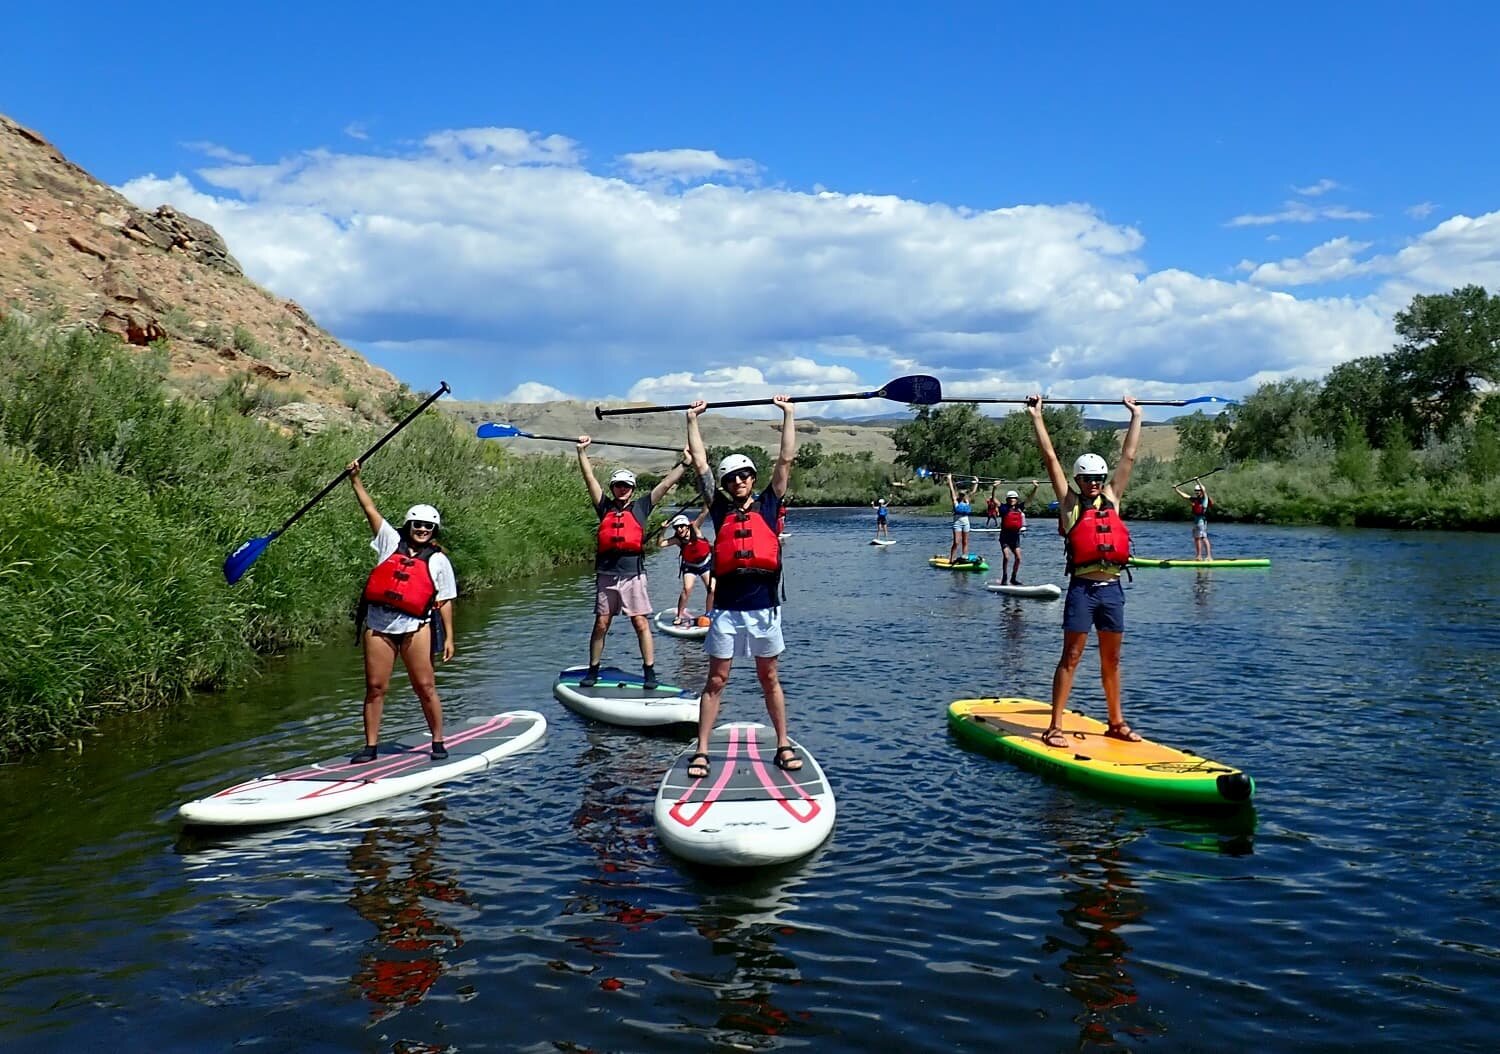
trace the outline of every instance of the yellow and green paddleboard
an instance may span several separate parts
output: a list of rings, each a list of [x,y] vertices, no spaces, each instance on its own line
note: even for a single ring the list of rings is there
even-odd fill
[[[939,556],[931,556],[928,563],[935,568],[979,573],[989,571],[989,566],[981,557],[971,561],[960,560],[951,562],[947,557]]]
[[[1048,747],[1040,738],[1051,720],[1049,703],[1019,698],[965,699],[949,704],[949,727],[962,742],[986,752],[1001,755],[1050,775],[1105,793],[1170,805],[1228,807],[1248,804],[1255,791],[1254,779],[1237,768],[1151,741],[1128,742],[1106,736],[1107,724],[1075,712],[1064,710],[1062,727],[1070,742],[1069,748]]]

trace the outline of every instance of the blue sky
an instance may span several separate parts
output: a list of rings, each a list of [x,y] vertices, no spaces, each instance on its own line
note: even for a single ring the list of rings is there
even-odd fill
[[[906,372],[935,372],[959,395],[1241,395],[1267,379],[1319,375],[1340,360],[1390,349],[1390,316],[1413,296],[1473,281],[1500,290],[1500,145],[1491,129],[1500,94],[1493,56],[1500,18],[1492,4],[1261,5],[1238,12],[1189,13],[1184,5],[1080,4],[1059,13],[965,3],[917,13],[910,5],[574,5],[547,11],[455,5],[262,5],[252,9],[142,3],[129,8],[133,33],[85,32],[41,4],[7,16],[12,40],[0,107],[144,206],[169,202],[216,225],[255,279],[302,304],[335,333],[418,389],[446,377],[462,397],[631,397],[655,400],[861,390]]]

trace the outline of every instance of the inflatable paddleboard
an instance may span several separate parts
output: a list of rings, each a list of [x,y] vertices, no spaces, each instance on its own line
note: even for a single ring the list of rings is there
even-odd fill
[[[1177,806],[1237,806],[1248,802],[1254,794],[1254,781],[1248,774],[1225,764],[1147,740],[1133,744],[1106,736],[1107,724],[1072,711],[1064,711],[1062,727],[1071,744],[1066,748],[1049,747],[1039,738],[1050,722],[1050,703],[1018,698],[956,700],[948,708],[949,726],[956,736],[967,744],[1104,793]]]
[[[1051,600],[1061,598],[1063,590],[1058,585],[1047,583],[1032,585],[1011,585],[992,580],[986,583],[986,587],[989,591],[1011,596]]]
[[[1155,568],[1230,568],[1263,567],[1269,566],[1272,561],[1268,558],[1224,559],[1207,560],[1173,559],[1156,560],[1131,556],[1128,565],[1132,567]]]
[[[446,730],[445,744],[450,756],[439,762],[430,757],[430,737],[414,736],[407,740],[381,744],[375,761],[352,764],[348,754],[254,779],[180,806],[177,814],[190,825],[241,826],[286,822],[314,817],[404,794],[487,767],[498,760],[534,744],[547,730],[544,715],[530,710],[516,710],[484,718],[474,718]]]
[[[935,568],[978,573],[989,571],[989,565],[981,558],[971,561],[964,561],[950,562],[947,557],[934,556],[929,558],[929,564]]]
[[[601,668],[596,685],[585,688],[578,683],[587,675],[587,666],[575,666],[561,672],[553,686],[554,696],[575,712],[587,717],[613,724],[631,727],[644,727],[697,722],[699,707],[698,693],[663,683],[649,692],[643,686],[643,674],[629,673],[613,667]]]
[[[889,546],[896,544],[895,540],[872,539],[869,544],[882,547]]]
[[[655,798],[654,817],[657,836],[669,851],[688,860],[710,865],[736,867],[767,865],[793,860],[814,850],[831,835],[836,811],[834,795],[820,766],[807,749],[791,740],[803,767],[792,773],[775,766],[776,733],[768,726],[751,723],[731,723],[714,728],[709,741],[710,768],[708,777],[694,780],[686,774],[696,746],[689,746],[664,776]]]
[[[665,635],[680,638],[702,639],[707,636],[709,629],[707,625],[700,626],[696,624],[699,613],[693,613],[689,616],[691,621],[685,625],[674,625],[675,610],[661,611],[655,617],[656,628]]]

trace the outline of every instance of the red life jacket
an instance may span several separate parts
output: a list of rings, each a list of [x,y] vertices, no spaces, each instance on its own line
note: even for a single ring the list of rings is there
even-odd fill
[[[993,518],[999,514],[1000,506],[996,499],[991,498],[986,501],[986,512],[987,518]]]
[[[1192,500],[1192,513],[1195,518],[1200,518],[1205,517],[1207,512],[1211,506],[1211,499],[1206,498],[1200,499],[1196,497]]]
[[[1083,507],[1076,522],[1066,535],[1069,574],[1121,568],[1127,566],[1130,555],[1130,531],[1112,503],[1100,497],[1095,504]]]
[[[363,596],[365,601],[384,606],[414,617],[425,618],[431,611],[436,598],[436,588],[429,566],[430,557],[440,550],[429,546],[415,551],[403,540],[393,554],[376,566],[367,581]]]
[[[733,572],[777,575],[781,569],[781,550],[777,533],[766,521],[758,501],[747,510],[733,510],[726,516],[713,542],[714,574],[721,577]]]
[[[1024,512],[1021,506],[1013,507],[1007,504],[1001,518],[1001,527],[1007,530],[1019,530],[1024,524],[1025,519]]]
[[[606,511],[601,518],[597,534],[598,553],[607,555],[640,555],[644,549],[644,528],[629,507]]]
[[[681,546],[681,563],[688,565],[696,565],[704,563],[712,552],[712,546],[706,539],[700,536],[695,538]]]

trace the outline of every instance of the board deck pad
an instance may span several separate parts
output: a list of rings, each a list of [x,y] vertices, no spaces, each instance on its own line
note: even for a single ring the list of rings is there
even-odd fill
[[[1051,583],[1043,583],[1031,585],[1007,585],[993,580],[986,583],[986,587],[989,591],[1004,595],[1026,598],[1041,599],[1057,599],[1061,597],[1063,592],[1061,587]]]
[[[1032,763],[1055,774],[1103,791],[1177,804],[1216,805],[1241,804],[1253,795],[1254,781],[1234,767],[1147,739],[1133,743],[1106,735],[1108,724],[1074,711],[1064,711],[1060,728],[1069,739],[1069,748],[1049,747],[1039,739],[1050,723],[1051,704],[1035,700],[1012,698],[961,700],[949,706],[949,719],[956,732],[977,745],[996,748],[1016,759]]]
[[[709,774],[701,779],[687,775],[695,748],[690,746],[673,762],[658,786],[653,812],[658,837],[670,851],[691,861],[718,866],[757,866],[791,861],[812,852],[830,836],[837,813],[833,792],[815,758],[795,740],[788,741],[803,766],[793,773],[775,766],[776,735],[772,727],[751,723],[737,723],[715,727],[708,740]]]
[[[1135,568],[1231,568],[1268,567],[1271,563],[1270,558],[1249,558],[1202,560],[1190,559],[1154,559],[1132,556],[1129,560],[1129,566]]]
[[[556,684],[565,686],[577,694],[593,698],[617,700],[648,700],[698,697],[695,692],[661,682],[658,687],[649,691],[644,688],[644,673],[630,673],[615,667],[601,667],[596,684],[590,687],[582,687],[580,683],[589,670],[585,667],[570,667],[559,674]]]
[[[370,762],[352,763],[351,752],[253,779],[185,804],[178,811],[186,822],[219,825],[246,825],[308,818],[402,794],[485,768],[490,763],[539,738],[546,728],[545,717],[533,711],[515,711],[467,721],[448,728],[445,743],[449,757],[439,760],[431,758],[431,737],[417,732],[380,745],[377,757]]]

